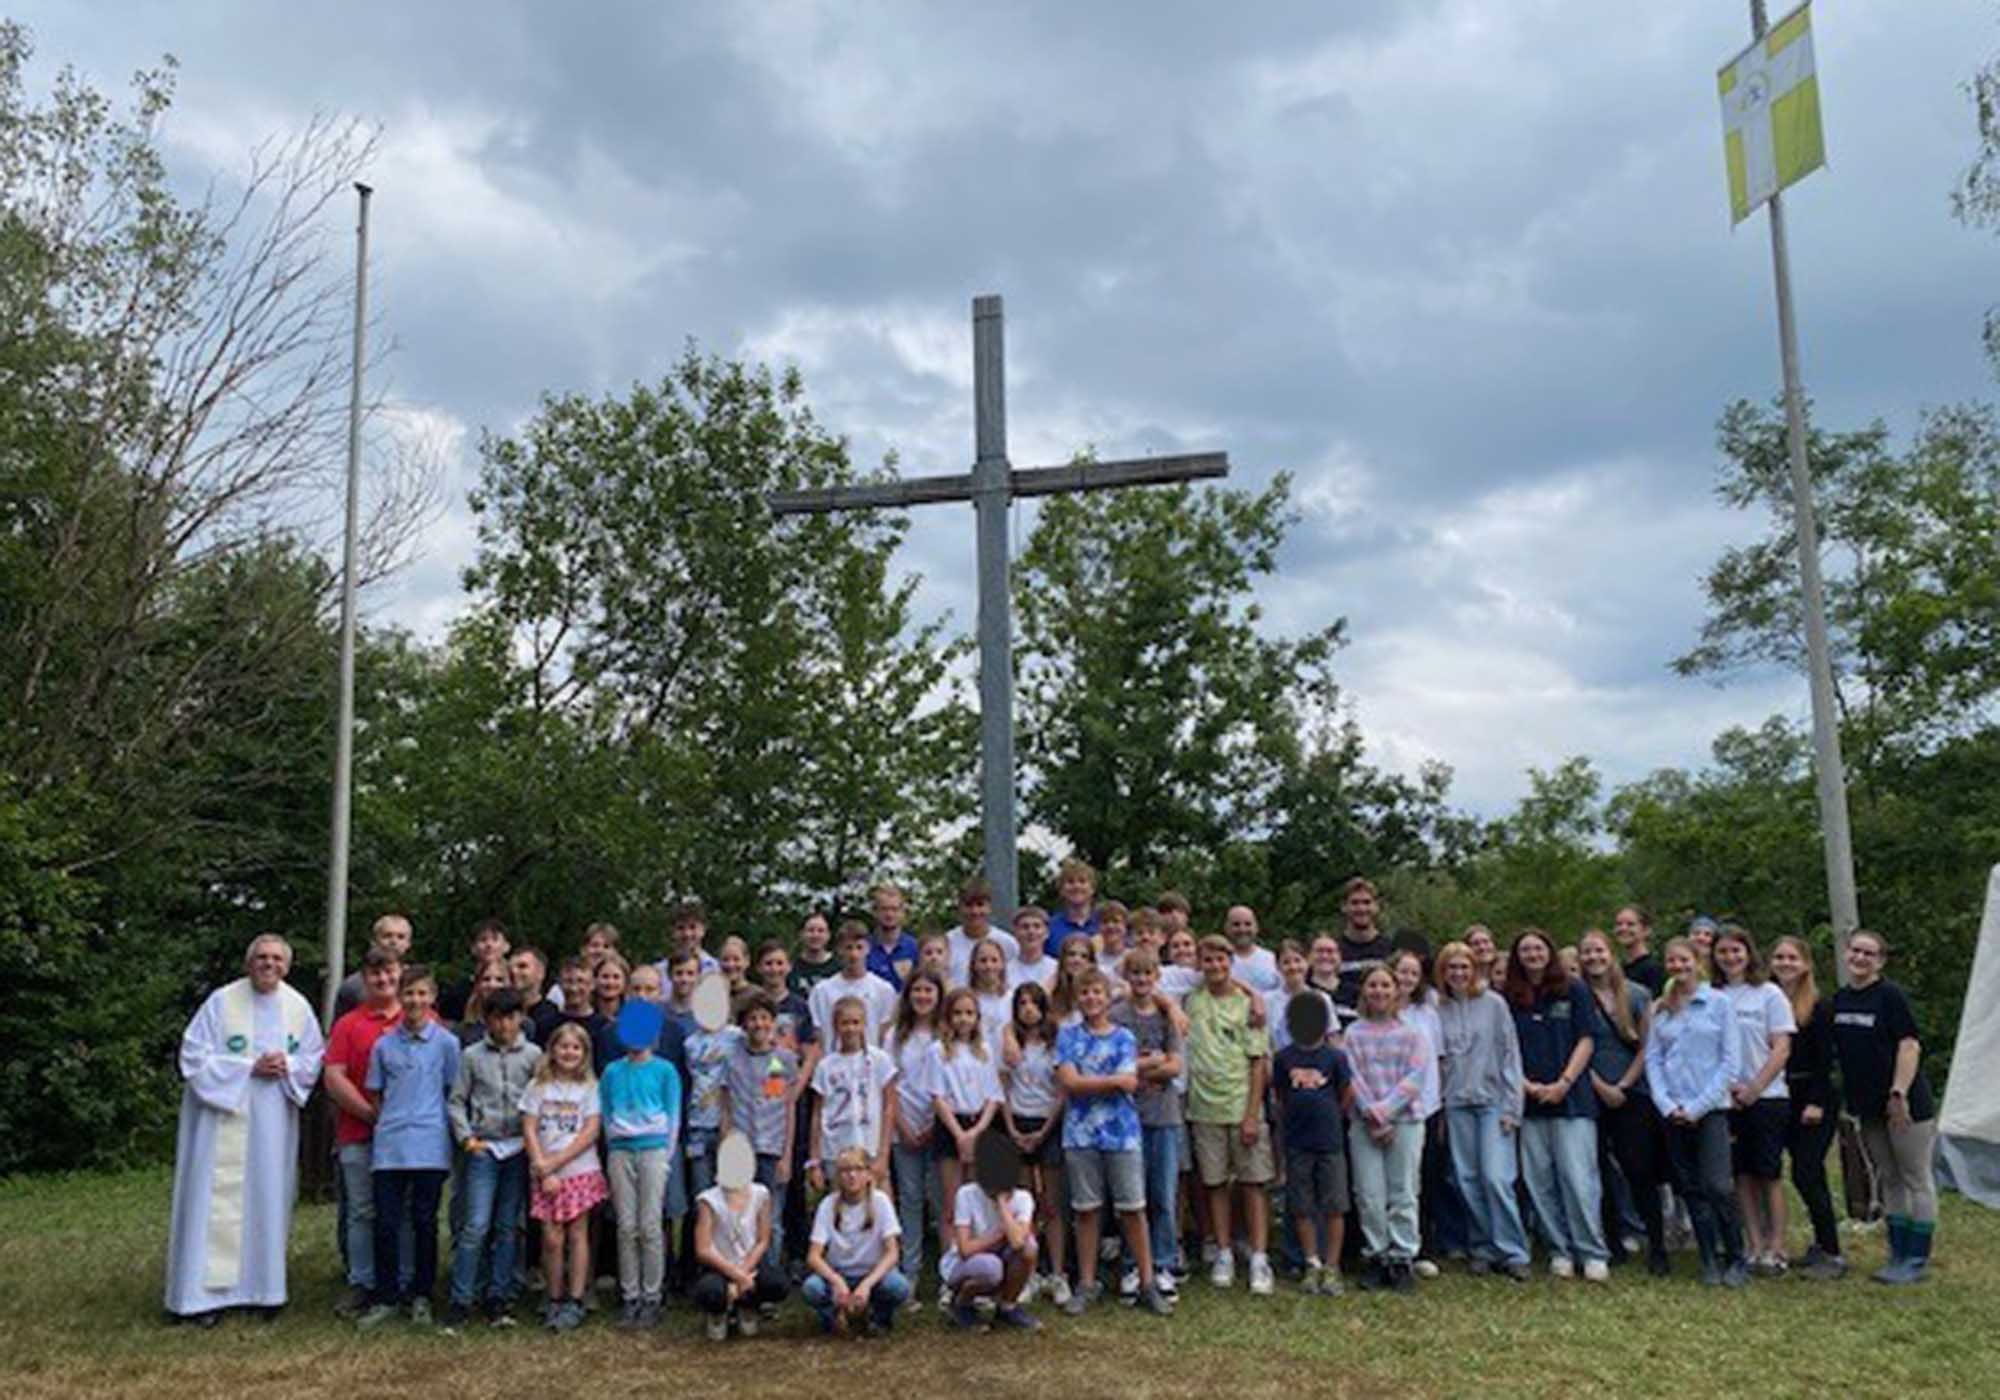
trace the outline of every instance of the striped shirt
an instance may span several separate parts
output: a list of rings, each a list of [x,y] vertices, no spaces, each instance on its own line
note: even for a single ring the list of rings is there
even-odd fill
[[[1423,1031],[1397,1020],[1374,1021],[1364,1018],[1355,1022],[1347,1031],[1344,1047],[1352,1072],[1357,1113],[1371,1109],[1386,1110],[1387,1118],[1413,1121],[1431,1044]]]

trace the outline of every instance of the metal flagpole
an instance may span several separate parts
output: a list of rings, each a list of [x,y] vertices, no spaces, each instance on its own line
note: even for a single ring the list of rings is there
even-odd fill
[[[1007,460],[1003,307],[1000,295],[983,295],[974,299],[976,457],[974,470],[979,584],[979,685],[981,701],[981,798],[986,877],[992,888],[993,917],[1005,928],[1017,905],[1018,874],[1013,719],[1013,675],[1010,616],[1008,511],[1010,502],[1010,468]]]
[[[1853,854],[1819,557],[1817,529],[1807,454],[1806,428],[1782,191],[1769,197],[1768,211],[1778,315],[1795,531],[1804,603],[1809,682],[1814,724],[1815,772],[1823,838],[1823,851],[1840,982],[1846,982],[1845,950],[1848,937],[1859,925]],[[1750,0],[1753,39],[1762,40],[1769,29],[1764,0]]]
[[[345,974],[344,962],[348,887],[355,654],[355,610],[359,480],[366,299],[369,186],[356,181],[359,206],[357,229],[354,323],[348,439],[335,768],[332,795],[331,841],[325,945],[326,977],[322,1007],[323,1023],[331,1028],[339,986]]]

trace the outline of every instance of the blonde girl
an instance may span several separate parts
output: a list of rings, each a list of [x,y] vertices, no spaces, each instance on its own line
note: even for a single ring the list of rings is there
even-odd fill
[[[1081,1014],[1076,1003],[1076,983],[1084,972],[1096,969],[1096,957],[1089,936],[1075,932],[1064,938],[1058,951],[1058,970],[1050,1001],[1051,1014],[1058,1029],[1080,1022]],[[1122,983],[1113,984],[1114,995],[1123,995]]]
[[[945,1131],[938,1141],[945,1200],[955,1200],[960,1183],[969,1180],[978,1141],[998,1112],[1004,1095],[982,1026],[979,999],[971,988],[961,988],[946,994],[940,1013],[942,1029],[932,1048],[929,1074],[936,1125]]]
[[[595,963],[592,975],[592,997],[594,1009],[608,1020],[615,1022],[626,998],[630,971],[629,965],[622,955],[614,951],[608,951]]]
[[[1802,1274],[1813,1281],[1833,1281],[1847,1272],[1837,1226],[1837,1219],[1825,1171],[1825,1160],[1838,1125],[1839,1104],[1833,1081],[1834,1055],[1832,1003],[1818,994],[1811,949],[1801,939],[1786,935],[1775,942],[1768,961],[1772,979],[1789,1001],[1798,1028],[1785,1069],[1791,1107],[1785,1145],[1791,1157],[1793,1182],[1808,1209],[1815,1241],[1800,1264]]]
[[[930,1054],[937,1036],[945,990],[944,979],[920,966],[907,981],[894,1020],[883,1028],[882,1045],[895,1060],[898,1106],[896,1134],[891,1149],[891,1169],[900,1228],[900,1267],[913,1287],[922,1273],[925,1257],[925,1212],[928,1207],[942,1237],[950,1228],[949,1198],[940,1196],[937,1180],[935,1110],[929,1087]]]
[[[1595,1039],[1587,1073],[1599,1107],[1598,1156],[1601,1176],[1608,1187],[1614,1180],[1614,1161],[1646,1230],[1649,1272],[1662,1277],[1670,1273],[1659,1187],[1665,1175],[1665,1139],[1644,1081],[1645,1040],[1651,1021],[1651,995],[1642,984],[1626,979],[1618,952],[1603,930],[1588,929],[1576,944],[1583,981],[1596,999],[1603,1033]],[[1617,1195],[1607,1188],[1601,1200],[1606,1239],[1614,1264],[1625,1259]]]
[[[464,1016],[455,1030],[461,1045],[469,1047],[485,1037],[484,1006],[486,997],[497,991],[509,988],[512,984],[505,957],[490,957],[480,962],[472,977]]]
[[[841,1150],[835,1161],[836,1189],[820,1201],[811,1229],[802,1293],[826,1331],[845,1334],[862,1318],[870,1334],[891,1331],[896,1313],[911,1297],[912,1283],[900,1269],[902,1228],[890,1200],[873,1182],[868,1154],[857,1146]],[[912,975],[911,984],[920,976],[936,981],[935,973],[919,972]]]
[[[532,1186],[529,1215],[543,1224],[544,1275],[549,1295],[545,1323],[553,1331],[570,1331],[581,1324],[584,1316],[583,1299],[591,1277],[589,1226],[592,1209],[606,1199],[607,1189],[596,1147],[599,1130],[598,1090],[591,1068],[592,1049],[589,1035],[573,1020],[556,1026],[533,1078],[519,1103]]]
[[[751,960],[749,947],[746,941],[740,937],[732,935],[723,940],[716,955],[719,969],[728,980],[732,998],[748,989],[748,976]]]
[[[990,1059],[997,1058],[1001,1052],[1002,1034],[1010,1014],[1007,952],[996,939],[987,938],[975,945],[969,957],[967,987],[975,996]]]

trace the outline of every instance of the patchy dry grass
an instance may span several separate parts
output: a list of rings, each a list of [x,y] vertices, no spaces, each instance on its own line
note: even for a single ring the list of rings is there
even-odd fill
[[[1763,1282],[1738,1295],[1696,1287],[1688,1259],[1666,1283],[1625,1274],[1605,1288],[1540,1279],[1524,1287],[1448,1275],[1411,1300],[1353,1294],[1333,1301],[1286,1293],[1262,1302],[1189,1284],[1178,1316],[1165,1324],[1111,1307],[1075,1323],[1048,1312],[1039,1337],[946,1333],[932,1309],[885,1342],[823,1341],[798,1304],[756,1341],[710,1346],[686,1309],[675,1309],[662,1332],[634,1339],[596,1323],[560,1339],[530,1328],[452,1338],[391,1328],[363,1340],[330,1315],[336,1280],[329,1207],[301,1210],[293,1249],[294,1306],[275,1324],[237,1318],[212,1331],[163,1327],[158,1309],[169,1179],[157,1172],[0,1183],[0,1388],[13,1400],[85,1396],[374,1397],[578,1394],[596,1400],[671,1392],[785,1397],[806,1393],[914,1400],[964,1389],[984,1400],[1015,1396],[1310,1397],[1471,1394],[1544,1397],[1667,1394],[1692,1400],[1721,1395],[1983,1396],[2000,1390],[2000,1217],[1948,1196],[1935,1281],[1917,1290],[1886,1290],[1864,1280],[1882,1254],[1878,1235],[1852,1237],[1856,1276],[1837,1286]]]

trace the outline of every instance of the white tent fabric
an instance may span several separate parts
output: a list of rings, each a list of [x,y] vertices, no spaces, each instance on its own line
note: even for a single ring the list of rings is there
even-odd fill
[[[2000,995],[2000,865],[1990,871],[1984,911],[1939,1122],[1940,1177],[1970,1199],[2000,1210]]]

